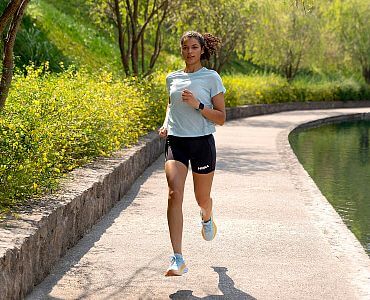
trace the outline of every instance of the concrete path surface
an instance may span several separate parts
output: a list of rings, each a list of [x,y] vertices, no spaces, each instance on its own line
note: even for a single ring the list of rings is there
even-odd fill
[[[164,277],[163,273],[168,266],[171,249],[166,220],[167,188],[163,167],[164,160],[163,155],[139,178],[125,197],[55,266],[50,275],[29,295],[28,299],[357,299],[370,299],[370,260],[360,245],[319,191],[298,162],[288,145],[287,134],[298,123],[346,113],[369,112],[370,108],[286,112],[231,121],[222,127],[218,127],[215,135],[218,152],[218,160],[213,189],[214,215],[219,231],[214,241],[208,243],[201,238],[199,212],[193,193],[191,173],[189,172],[185,189],[183,249],[189,272],[181,277]]]

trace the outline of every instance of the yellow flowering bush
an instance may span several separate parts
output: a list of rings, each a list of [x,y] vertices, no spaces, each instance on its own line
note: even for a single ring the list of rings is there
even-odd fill
[[[140,80],[132,79],[116,80],[110,73],[105,71],[92,75],[83,70],[75,71],[70,69],[58,75],[48,73],[39,68],[28,67],[27,76],[16,75],[4,110],[0,112],[0,212],[25,204],[27,200],[48,192],[56,187],[59,176],[100,156],[107,156],[116,150],[134,143],[144,134],[158,127],[163,120],[167,98],[164,85],[155,84],[153,79]]]

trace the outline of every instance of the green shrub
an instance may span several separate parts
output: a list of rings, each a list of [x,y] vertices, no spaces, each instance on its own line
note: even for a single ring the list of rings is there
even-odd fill
[[[360,83],[352,79],[346,79],[339,84],[337,85],[336,96],[340,99],[344,101],[361,99],[362,98],[361,91],[361,87],[362,87]]]
[[[285,101],[293,101],[295,98],[290,86],[284,79],[276,75],[263,76],[259,75],[251,76],[240,75],[234,76],[229,75],[223,77],[223,81],[227,90],[225,97],[226,106],[234,106],[250,104],[281,102],[282,98]]]
[[[99,156],[106,156],[116,150],[134,143],[144,134],[156,128],[163,120],[166,104],[165,88],[154,84],[154,79],[140,81],[133,79],[115,80],[109,72],[92,75],[83,70],[75,71],[71,69],[57,75],[42,72],[43,68],[35,69],[28,67],[27,76],[19,75],[15,76],[10,94],[5,109],[0,114],[0,211],[4,211],[25,203],[29,199],[48,192],[56,187],[60,175],[86,163]],[[163,81],[165,75],[157,74],[157,79],[162,76]]]
[[[365,99],[369,100],[370,98],[370,86],[368,84],[364,83],[362,83],[360,89],[359,93],[360,95],[360,99]]]
[[[250,76],[240,75],[234,76],[228,75],[223,77],[223,81],[227,90],[225,97],[226,106],[233,106],[254,104],[265,103],[269,104],[274,103],[299,101],[306,102],[310,101],[361,100],[369,99],[370,89],[368,85],[360,83],[352,79],[346,79],[330,81],[323,81],[317,82],[311,81],[307,78],[301,78],[290,84],[282,77],[275,75],[263,75]]]
[[[292,87],[293,91],[297,96],[298,101],[306,102],[311,101],[330,101],[339,100],[339,98],[335,95],[336,85],[330,82],[316,83],[311,83],[299,81],[293,83]]]

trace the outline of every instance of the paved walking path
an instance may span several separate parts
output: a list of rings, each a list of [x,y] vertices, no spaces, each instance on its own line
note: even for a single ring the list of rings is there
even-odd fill
[[[162,156],[138,179],[130,191],[116,207],[60,261],[49,276],[29,295],[29,299],[241,299],[370,299],[370,260],[354,237],[347,229],[297,162],[286,141],[287,134],[294,124],[338,114],[370,111],[370,108],[286,112],[232,121],[217,129],[216,142],[218,149],[218,161],[213,190],[215,217],[220,232],[213,242],[203,242],[200,231],[199,209],[193,196],[191,174],[187,178],[184,203],[184,232],[183,253],[190,271],[183,277],[164,277],[163,273],[167,267],[171,253],[166,218],[166,186]]]

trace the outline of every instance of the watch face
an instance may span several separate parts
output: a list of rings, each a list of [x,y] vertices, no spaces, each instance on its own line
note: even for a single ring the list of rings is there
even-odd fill
[[[204,109],[204,105],[205,104],[201,103],[199,105],[199,110],[203,110]]]

